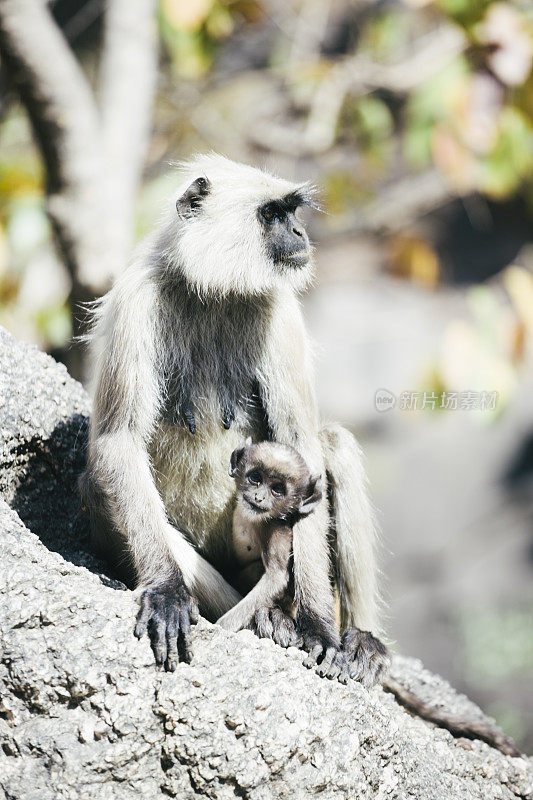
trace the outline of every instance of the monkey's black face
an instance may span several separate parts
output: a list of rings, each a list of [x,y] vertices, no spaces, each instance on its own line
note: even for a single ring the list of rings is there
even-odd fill
[[[280,267],[301,268],[308,264],[310,256],[310,245],[308,236],[302,224],[296,215],[297,209],[307,203],[306,199],[296,192],[288,195],[281,199],[267,202],[259,208],[258,212],[266,240],[268,253],[273,262]]]

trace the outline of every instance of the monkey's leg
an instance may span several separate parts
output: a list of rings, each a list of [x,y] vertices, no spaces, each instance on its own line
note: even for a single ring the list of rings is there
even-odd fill
[[[170,551],[176,562],[180,566],[186,585],[193,594],[197,598],[202,615],[211,621],[217,620],[220,616],[240,602],[241,596],[206,559],[201,556],[176,528],[168,525],[166,529],[166,540]]]
[[[353,436],[339,424],[329,424],[322,427],[320,434],[326,468],[336,540],[336,553],[335,576],[339,592],[342,630],[352,626],[378,633],[379,628],[378,619],[377,569],[375,555],[376,529],[373,511],[366,490],[367,481],[358,444]]]
[[[283,296],[282,301],[272,311],[267,339],[258,372],[259,391],[273,440],[293,446],[305,460],[312,474],[324,475],[324,460],[319,435],[318,416],[314,387],[311,350],[297,298],[292,294]],[[303,647],[310,653],[305,663],[310,666],[327,654],[340,655],[340,640],[335,623],[334,602],[329,572],[328,515],[325,503],[321,503],[312,514],[296,523],[293,530],[293,561],[296,613],[296,624],[302,636]]]
[[[376,532],[373,512],[366,490],[366,479],[359,447],[353,436],[339,425],[331,424],[323,427],[320,434],[326,468],[336,542],[335,563],[335,575],[339,592],[342,630],[348,629],[343,640],[343,648],[348,664],[343,670],[341,679],[345,680],[347,674],[367,685],[376,684],[389,662],[388,650],[373,634],[379,633],[378,612],[377,569],[375,555]]]
[[[127,545],[140,587],[140,608],[135,631],[139,638],[148,630],[157,663],[165,663],[167,669],[173,670],[178,662],[178,649],[185,660],[191,659],[190,629],[197,619],[197,599],[204,613],[215,619],[239,601],[240,596],[168,521],[162,500],[154,484],[146,449],[127,431],[122,430],[100,436],[93,444],[87,480],[92,481],[105,498],[103,509],[107,507],[109,516],[108,533],[118,532]]]

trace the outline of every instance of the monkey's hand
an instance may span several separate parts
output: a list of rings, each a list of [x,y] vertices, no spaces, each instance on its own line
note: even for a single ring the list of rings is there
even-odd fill
[[[373,686],[382,680],[390,665],[391,659],[390,653],[386,646],[369,632],[352,627],[345,632],[342,638],[342,648],[346,661],[345,667],[338,679],[345,684],[349,678],[359,681],[368,688]]]
[[[293,619],[278,606],[272,607],[262,607],[256,610],[252,628],[259,638],[269,638],[282,647],[286,648],[291,646],[300,647],[302,643],[302,638],[298,631]]]
[[[300,613],[297,623],[302,639],[302,647],[309,653],[303,663],[305,667],[311,668],[318,664],[317,669],[318,674],[329,679],[339,679],[345,668],[345,656],[341,649],[339,638],[336,630],[333,624],[314,616]]]
[[[179,660],[190,663],[192,656],[190,636],[191,625],[197,623],[199,614],[197,601],[192,597],[184,583],[183,579],[180,575],[161,583],[149,585],[141,594],[139,611],[134,632],[137,638],[141,638],[147,630],[157,665],[164,664],[167,671],[175,671]]]

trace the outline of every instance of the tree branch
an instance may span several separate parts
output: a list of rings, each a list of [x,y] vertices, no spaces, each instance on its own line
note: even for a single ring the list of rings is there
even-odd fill
[[[107,167],[105,179],[106,187],[106,198],[110,211],[108,218],[114,228],[112,260],[119,269],[127,259],[131,248],[136,195],[149,139],[151,115],[157,72],[157,51],[155,17],[156,0],[110,0],[106,11],[104,41],[101,65],[99,102],[101,111],[103,151]]]
[[[412,46],[412,51],[402,63],[382,64],[372,61],[363,55],[350,56],[335,63],[317,88],[303,129],[293,130],[288,134],[286,125],[272,123],[262,124],[261,120],[255,120],[249,135],[250,140],[258,146],[295,157],[305,155],[318,155],[328,151],[335,142],[338,120],[347,95],[360,97],[377,89],[385,89],[396,94],[407,93],[435,74],[466,48],[466,39],[457,27],[442,26]]]
[[[73,333],[75,337],[84,331],[84,323],[79,316],[80,303],[93,299],[107,290],[114,276],[126,264],[132,241],[135,200],[150,128],[151,109],[155,84],[157,57],[155,22],[156,0],[108,0],[101,73],[101,107],[97,108],[94,96],[79,64],[49,11],[46,0],[0,0],[0,52],[30,117],[35,137],[45,162],[47,177],[47,209],[72,282],[70,303],[73,314]],[[70,371],[80,378],[83,374],[83,360],[76,342],[67,357]]]
[[[37,0],[0,0],[0,51],[30,117],[34,133],[45,163],[47,176],[47,208],[69,271],[74,281],[87,285],[100,285],[95,270],[101,262],[100,255],[102,250],[94,240],[100,217],[98,182],[102,169],[97,112],[89,86],[80,67],[53,19],[46,4]]]

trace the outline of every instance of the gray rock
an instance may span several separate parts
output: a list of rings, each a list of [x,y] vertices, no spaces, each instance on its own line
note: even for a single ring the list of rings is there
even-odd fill
[[[245,631],[234,636],[201,620],[194,633],[195,655],[192,665],[181,664],[173,675],[156,670],[147,640],[137,642],[132,633],[136,605],[133,595],[103,576],[102,565],[87,550],[87,523],[76,501],[75,478],[82,466],[89,403],[83,391],[54,360],[0,332],[0,643],[0,796],[12,800],[98,800],[177,797],[244,798],[251,800],[322,798],[386,798],[510,800],[533,797],[533,765],[529,759],[510,759],[480,742],[465,742],[410,715],[378,687],[369,692],[356,683],[346,687],[322,679],[303,668],[301,652],[284,650]],[[394,675],[457,712],[481,712],[415,660],[396,657]]]

